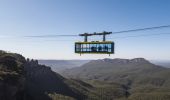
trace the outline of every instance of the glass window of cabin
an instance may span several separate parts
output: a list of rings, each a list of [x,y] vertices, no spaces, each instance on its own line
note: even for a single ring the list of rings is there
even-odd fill
[[[77,43],[76,46],[76,51],[79,52],[80,52],[81,48],[81,44]]]

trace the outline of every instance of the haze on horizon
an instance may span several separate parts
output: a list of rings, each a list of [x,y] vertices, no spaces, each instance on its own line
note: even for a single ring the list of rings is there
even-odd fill
[[[78,0],[31,0],[27,1],[19,0],[1,0],[0,3],[0,45],[1,45],[0,49],[3,50],[19,53],[29,58],[40,59],[91,59],[114,58],[136,58],[140,57],[148,59],[161,60],[170,60],[170,54],[169,56],[170,47],[169,45],[170,41],[170,35],[158,35],[145,37],[123,38],[117,38],[120,37],[124,37],[134,35],[150,34],[161,33],[170,33],[170,28],[159,29],[150,31],[131,32],[127,33],[112,35],[108,36],[107,39],[115,42],[115,53],[109,57],[108,55],[80,55],[74,53],[74,42],[79,41],[83,41],[83,38],[77,37],[65,37],[43,38],[27,38],[23,36],[52,35],[62,35],[66,34],[71,35],[75,35],[86,32],[118,31],[141,28],[156,26],[166,25],[170,25],[170,5],[169,7],[170,1],[168,0],[125,0],[86,0],[82,1]],[[89,40],[100,40],[100,37],[94,37]]]

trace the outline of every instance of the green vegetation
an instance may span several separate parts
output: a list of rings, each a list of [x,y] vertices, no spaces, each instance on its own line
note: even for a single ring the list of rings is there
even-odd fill
[[[170,93],[167,93],[158,92],[154,93],[135,93],[131,95],[128,99],[129,100],[170,100]]]
[[[52,93],[50,93],[48,94],[51,99],[54,100],[77,100],[71,97],[60,94]]]

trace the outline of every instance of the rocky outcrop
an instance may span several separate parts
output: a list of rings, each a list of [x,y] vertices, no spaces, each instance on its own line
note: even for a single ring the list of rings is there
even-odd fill
[[[80,100],[80,98],[85,97],[76,87],[77,83],[72,80],[67,79],[56,73],[52,71],[50,67],[43,65],[39,65],[37,60],[31,60],[27,59],[27,60],[22,56],[18,54],[11,53],[7,53],[3,51],[0,51],[0,100],[56,100],[58,98],[70,98],[70,100],[72,100],[76,99]]]
[[[151,63],[149,61],[143,58],[139,58],[129,59],[123,59],[117,58],[113,59],[105,58],[106,59],[99,60],[95,60],[92,62],[97,62],[95,61],[99,62],[103,61],[103,62],[117,64],[122,64],[135,63]]]
[[[25,79],[24,75],[23,64],[25,63],[25,59],[20,55],[11,53],[7,53],[3,51],[0,51],[0,100],[24,100],[25,98]]]

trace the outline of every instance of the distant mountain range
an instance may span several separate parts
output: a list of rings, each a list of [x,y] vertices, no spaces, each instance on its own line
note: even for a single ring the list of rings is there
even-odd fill
[[[143,58],[136,58],[134,59],[110,59],[94,60],[89,62],[80,67],[76,68],[74,68],[63,71],[63,74],[66,75],[76,78],[79,78],[79,76],[82,80],[82,78],[89,79],[97,79],[107,81],[107,80],[109,81],[114,79],[114,80],[121,76],[119,75],[124,74],[130,74],[134,75],[135,74],[140,74],[137,76],[143,75],[150,74],[148,75],[153,74],[160,73],[162,71],[170,70],[170,69],[165,68],[151,63]],[[124,75],[122,76],[127,77],[129,77],[130,76]]]
[[[63,70],[70,69],[76,67],[80,67],[85,64],[89,62],[90,61],[92,60],[38,60],[39,64],[45,65],[51,67],[52,70],[59,73],[63,71]],[[163,61],[159,60],[160,61],[156,60],[150,60],[151,63],[162,66],[163,67],[170,68],[170,61],[165,61],[161,60]],[[120,58],[115,58],[118,59]]]
[[[86,63],[90,61],[91,60],[38,60],[40,64],[45,65],[51,67],[52,70],[56,72],[60,72],[66,69],[74,68],[75,67],[79,67]]]
[[[154,63],[154,64],[162,66],[168,68],[170,68],[170,61],[168,60],[151,60],[150,62]]]

